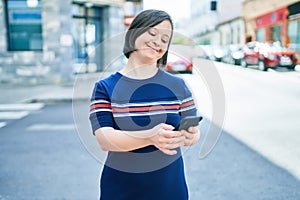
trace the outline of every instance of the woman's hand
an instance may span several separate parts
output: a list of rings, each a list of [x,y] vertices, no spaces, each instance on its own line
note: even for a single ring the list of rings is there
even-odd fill
[[[124,131],[116,130],[110,127],[103,127],[96,130],[95,134],[100,145],[103,150],[108,151],[112,151],[125,152],[133,150],[144,147],[149,145],[153,145],[164,153],[168,155],[174,155],[177,153],[176,148],[184,146],[189,146],[195,144],[199,140],[200,134],[198,127],[191,127],[186,131],[175,131],[173,126],[162,123],[150,129],[142,131]]]
[[[164,153],[168,155],[174,155],[178,152],[174,149],[185,145],[185,141],[186,139],[184,135],[182,135],[182,132],[178,131],[173,131],[174,127],[170,125],[164,124],[160,124],[152,128],[153,134],[150,138],[151,143]]]
[[[182,134],[185,138],[184,142],[184,146],[191,146],[198,142],[198,141],[200,138],[200,131],[198,127],[189,127],[188,130],[181,130],[181,136]]]

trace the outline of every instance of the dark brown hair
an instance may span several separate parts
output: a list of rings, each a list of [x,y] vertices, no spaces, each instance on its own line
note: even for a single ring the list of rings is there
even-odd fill
[[[123,49],[123,53],[128,59],[131,53],[131,52],[135,51],[135,42],[138,37],[142,34],[149,30],[150,28],[155,26],[165,20],[169,20],[171,24],[172,28],[172,33],[173,35],[173,23],[171,18],[169,14],[168,14],[164,11],[152,9],[148,9],[150,10],[145,10],[141,12],[135,17],[130,26],[126,34],[125,39],[125,43]],[[157,67],[161,67],[165,66],[167,62],[168,50],[167,50],[163,56],[157,62]],[[171,42],[172,35],[171,36],[170,40]],[[169,48],[170,43],[170,41],[168,46]]]

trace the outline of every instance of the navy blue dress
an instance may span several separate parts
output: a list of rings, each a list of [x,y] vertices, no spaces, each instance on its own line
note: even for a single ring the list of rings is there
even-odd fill
[[[190,91],[182,79],[159,69],[156,75],[148,79],[138,80],[129,78],[119,73],[118,72],[96,83],[91,100],[90,113],[90,120],[93,131],[101,127],[112,127],[118,130],[132,131],[145,130],[152,128],[161,123],[169,124],[174,126],[178,125],[182,117],[187,116],[196,115],[197,112],[192,95]],[[168,199],[177,200],[184,200],[188,199],[188,192],[184,172],[184,166],[181,154],[180,148],[177,149],[177,154],[172,156],[164,154],[154,146],[150,145],[130,152],[109,152],[101,175],[100,186],[100,199],[103,200],[164,200]]]

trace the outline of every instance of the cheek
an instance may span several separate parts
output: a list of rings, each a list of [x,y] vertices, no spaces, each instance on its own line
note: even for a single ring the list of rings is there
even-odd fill
[[[143,46],[144,40],[145,39],[138,37],[140,38],[137,38],[135,42],[135,46],[136,48],[141,47]]]
[[[165,51],[167,51],[170,44],[168,43],[162,43],[161,46],[164,50]]]

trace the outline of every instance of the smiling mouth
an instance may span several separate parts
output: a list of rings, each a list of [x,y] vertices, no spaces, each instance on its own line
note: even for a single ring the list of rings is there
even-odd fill
[[[162,52],[161,51],[160,49],[156,49],[152,47],[149,45],[147,45],[149,48],[158,53]]]

